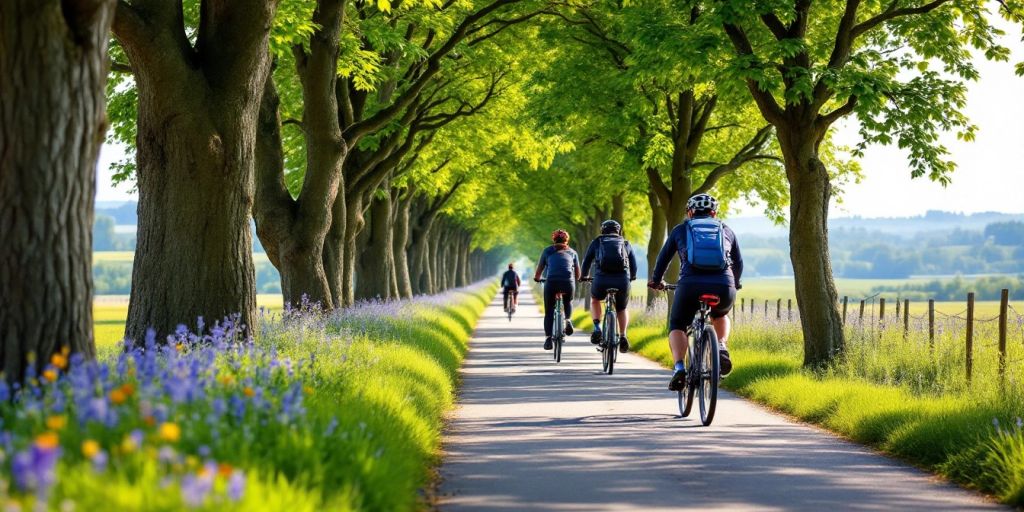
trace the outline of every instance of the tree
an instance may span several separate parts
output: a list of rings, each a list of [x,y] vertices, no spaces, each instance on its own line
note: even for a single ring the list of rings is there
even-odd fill
[[[207,325],[230,314],[241,313],[241,321],[250,327],[255,321],[255,283],[249,220],[253,198],[253,164],[257,116],[264,84],[270,68],[269,35],[278,0],[200,0],[198,4],[157,0],[119,1],[113,32],[129,63],[119,63],[118,69],[130,69],[137,90],[136,161],[139,208],[138,235],[126,332],[127,338],[142,339],[149,327],[162,334],[173,331],[177,325],[205,317]]]
[[[21,381],[34,362],[36,373],[51,361],[51,356],[65,349],[92,358],[95,352],[92,330],[92,227],[94,208],[96,161],[106,125],[103,97],[107,71],[108,31],[114,16],[114,0],[8,0],[0,3],[0,221],[4,241],[0,250],[0,350],[4,375],[8,381]]]
[[[836,0],[816,3],[809,0],[781,2],[731,0],[708,5],[709,18],[725,32],[732,44],[731,76],[748,90],[765,121],[774,126],[784,161],[790,193],[790,243],[804,342],[804,364],[815,368],[826,364],[844,349],[844,337],[829,256],[827,219],[834,178],[823,161],[820,148],[834,122],[854,113],[860,122],[863,144],[896,142],[908,152],[912,177],[924,176],[945,183],[955,165],[944,159],[946,149],[936,142],[939,132],[957,130],[962,138],[971,139],[974,129],[960,111],[964,104],[964,82],[978,78],[967,47],[980,48],[988,58],[1005,59],[1008,51],[993,41],[998,32],[988,20],[984,2],[967,0],[887,1]]]

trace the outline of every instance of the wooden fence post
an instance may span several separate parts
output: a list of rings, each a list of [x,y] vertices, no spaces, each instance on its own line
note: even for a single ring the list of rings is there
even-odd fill
[[[880,298],[879,301],[879,320],[884,320],[885,316],[885,298]]]
[[[969,292],[967,296],[967,307],[966,334],[965,361],[966,379],[969,388],[972,380],[973,360],[973,330],[975,303],[975,292]]]
[[[768,314],[769,300],[766,299],[764,303],[764,316],[766,320],[768,318]]]
[[[865,305],[865,300],[862,299],[860,302],[859,317],[859,321],[862,323],[864,315]]]
[[[895,315],[897,320],[899,320],[901,316],[901,302],[898,297],[896,301],[895,300],[896,306],[896,310]]]
[[[909,298],[904,300],[903,315],[903,319],[904,337],[905,341],[909,335]]]
[[[929,299],[928,304],[929,338],[929,347],[932,348],[934,344],[935,330],[935,318],[934,299]]]
[[[787,319],[788,321],[792,321],[792,299],[787,299],[787,311],[788,311],[787,315]]]
[[[847,312],[848,296],[844,296],[843,298],[842,309],[842,322],[845,327]]]
[[[1002,289],[1001,292],[999,316],[998,324],[999,328],[999,365],[998,367],[1001,387],[1005,381],[1006,362],[1006,351],[1007,329],[1009,289]]]
[[[741,306],[740,310],[742,314],[743,313],[745,309],[745,298],[742,298],[741,301]]]
[[[777,320],[781,320],[781,298],[777,299],[777,312],[776,310],[777,316]]]

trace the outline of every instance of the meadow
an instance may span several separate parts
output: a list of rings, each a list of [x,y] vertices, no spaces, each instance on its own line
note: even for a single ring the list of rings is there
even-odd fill
[[[39,375],[30,375],[25,387],[0,387],[0,445],[5,463],[0,468],[8,509],[119,510],[412,510],[425,506],[420,491],[430,483],[429,469],[438,455],[442,414],[453,404],[457,375],[473,325],[494,292],[494,285],[487,284],[411,300],[361,304],[339,312],[325,313],[307,305],[264,314],[252,336],[226,319],[197,334],[182,330],[164,340],[148,339],[138,346],[106,345],[95,362],[57,353]],[[120,310],[102,309],[98,320],[116,322]]]

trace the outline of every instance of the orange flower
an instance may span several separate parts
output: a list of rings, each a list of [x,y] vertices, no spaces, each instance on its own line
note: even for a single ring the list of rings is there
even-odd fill
[[[232,384],[236,381],[232,375],[224,375],[220,377],[220,381],[223,385],[227,386]]]
[[[58,376],[57,370],[49,368],[42,372],[42,376],[48,381],[52,382],[57,380]]]
[[[174,423],[167,422],[162,424],[161,424],[158,430],[158,435],[160,439],[170,442],[176,442],[180,439],[181,431],[180,427]]]
[[[127,400],[127,396],[125,394],[120,388],[116,388],[109,393],[109,397],[110,401],[116,405],[119,405],[123,403]]]
[[[67,418],[63,415],[55,415],[46,418],[45,423],[46,427],[52,430],[59,430],[65,427],[67,423]]]
[[[218,474],[223,477],[229,477],[233,473],[234,469],[230,464],[224,463],[220,463],[218,466]]]
[[[134,386],[130,383],[125,383],[118,389],[127,397],[131,397],[134,393]]]
[[[84,440],[81,447],[82,453],[86,458],[91,459],[99,453],[101,449],[99,443],[93,440]]]
[[[49,431],[38,435],[35,439],[35,446],[41,449],[56,449],[59,445],[59,437],[55,432]]]
[[[250,387],[246,386],[243,390],[243,392],[246,396],[251,398],[255,395],[255,391]]]
[[[146,415],[143,417],[143,421],[145,425],[151,427],[155,426],[156,422],[155,418],[150,415]]]
[[[67,368],[68,363],[68,359],[64,355],[59,353],[55,353],[51,358],[51,363],[57,368],[62,370]]]

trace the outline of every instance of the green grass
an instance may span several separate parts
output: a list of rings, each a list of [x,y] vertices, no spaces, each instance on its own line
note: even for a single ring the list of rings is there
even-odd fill
[[[43,509],[114,510],[225,510],[302,512],[324,510],[417,510],[425,507],[421,491],[431,482],[431,469],[438,461],[443,415],[454,403],[458,374],[474,325],[495,291],[494,284],[408,302],[364,305],[332,315],[315,314],[281,320],[265,318],[260,324],[254,349],[212,348],[204,342],[168,347],[169,355],[155,366],[171,368],[177,357],[196,357],[181,370],[162,373],[160,379],[181,379],[203,391],[184,400],[171,398],[163,382],[144,379],[141,364],[110,345],[99,357],[106,370],[89,373],[103,381],[78,388],[70,376],[48,385],[38,402],[0,402],[0,414],[13,447],[6,458],[31,452],[48,435],[60,441],[55,483]],[[185,507],[185,479],[210,475],[210,463],[217,474],[226,463],[229,475],[244,471],[245,489],[242,499],[233,502],[226,497],[227,476],[212,476],[214,489],[198,506]],[[11,484],[4,497],[25,510],[37,508],[36,493],[15,488],[11,464],[0,464],[0,480]],[[281,419],[286,395],[292,391],[303,396],[300,420]],[[96,308],[97,324],[119,326],[124,306]],[[117,413],[112,424],[90,419],[84,414],[98,400]],[[97,443],[110,460],[99,470],[82,446],[86,440]],[[180,439],[165,440],[160,433],[167,422],[180,427]],[[234,416],[234,399],[248,405],[243,417]],[[227,400],[228,413],[215,413],[214,399]],[[131,386],[130,398],[115,400],[112,392]],[[150,415],[159,407],[167,418],[154,421]],[[132,435],[139,435],[140,444],[126,445]],[[162,454],[171,448],[172,463]]]

